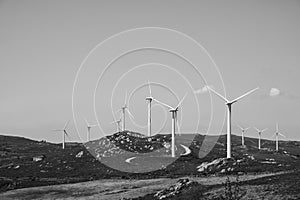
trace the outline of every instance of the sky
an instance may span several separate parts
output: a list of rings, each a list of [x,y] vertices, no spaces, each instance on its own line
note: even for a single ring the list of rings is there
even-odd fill
[[[261,129],[268,128],[263,137],[271,140],[277,121],[281,132],[288,137],[283,139],[300,140],[299,128],[300,106],[300,80],[298,76],[300,72],[300,39],[300,1],[281,1],[277,0],[255,1],[138,1],[63,1],[1,0],[0,8],[0,133],[6,135],[15,135],[40,140],[60,142],[61,134],[50,130],[63,127],[67,120],[71,120],[68,126],[69,141],[86,141],[85,135],[84,117],[91,123],[99,123],[102,127],[93,129],[91,138],[95,139],[103,134],[108,135],[115,131],[115,126],[109,122],[119,117],[117,111],[123,104],[127,90],[128,97],[132,94],[130,101],[130,112],[135,116],[132,122],[128,117],[126,126],[131,130],[146,133],[147,115],[147,105],[145,98],[149,93],[147,83],[150,82],[153,96],[173,106],[187,93],[179,117],[182,132],[210,132],[214,134],[225,132],[227,126],[223,126],[225,114],[225,105],[220,99],[206,90],[207,84],[232,99],[258,86],[259,90],[233,105],[232,112],[233,133],[240,134],[237,124],[254,127]],[[180,57],[168,52],[155,49],[146,49],[126,55],[113,63],[101,81],[97,83],[100,74],[109,60],[125,51],[141,44],[152,44],[178,50],[196,63],[196,67],[204,76],[199,76],[191,66]],[[170,113],[163,107],[153,103],[153,132],[168,132],[170,128]],[[115,34],[133,29],[138,31],[128,32],[99,46],[99,44]],[[191,37],[204,47],[199,49],[183,33]],[[251,137],[258,137],[253,128],[246,133]],[[142,27],[161,27],[156,29]],[[133,67],[145,64],[139,68]]]

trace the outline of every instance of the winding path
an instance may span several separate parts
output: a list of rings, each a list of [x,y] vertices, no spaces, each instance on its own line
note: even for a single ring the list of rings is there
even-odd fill
[[[180,144],[185,150],[185,153],[181,154],[182,155],[187,155],[191,153],[191,152],[190,148],[184,145]]]
[[[137,157],[131,157],[127,159],[126,158],[125,162],[130,163],[132,162],[130,161],[136,158]]]

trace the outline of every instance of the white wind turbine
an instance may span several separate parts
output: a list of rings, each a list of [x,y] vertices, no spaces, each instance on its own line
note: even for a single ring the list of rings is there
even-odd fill
[[[275,135],[276,137],[276,151],[280,150],[279,149],[279,143],[278,139],[279,135],[283,136],[284,138],[285,136],[279,132],[278,123],[276,123],[276,130],[273,136]]]
[[[117,130],[119,133],[121,130],[121,121],[122,123],[121,117],[120,119],[115,121],[111,122],[111,124],[116,124]]]
[[[227,110],[227,158],[231,158],[231,108],[232,104],[233,104],[241,99],[246,96],[250,94],[260,88],[258,88],[258,87],[240,96],[233,100],[229,100],[225,97],[218,93],[214,90],[211,88],[209,87],[207,88],[218,96],[223,100],[226,102]]]
[[[69,123],[69,121],[67,121],[64,126],[63,129],[55,129],[51,131],[59,131],[63,133],[63,137],[62,140],[63,138],[62,144],[62,148],[65,149],[65,135],[69,136],[68,135],[66,129]]]
[[[244,137],[245,131],[247,131],[250,127],[245,128],[239,125],[236,125],[241,129],[242,133],[242,146],[245,147],[245,142]]]
[[[146,97],[146,101],[148,101],[148,137],[152,136],[151,135],[151,103],[153,99],[152,95],[151,88],[149,81],[148,80],[149,92],[150,96]]]
[[[122,131],[125,131],[125,115],[126,115],[125,111],[127,111],[127,112],[131,118],[134,118],[132,114],[131,114],[127,105],[127,92],[126,90],[125,96],[125,100],[124,105],[120,108],[122,109],[117,110],[120,112],[121,110],[122,114],[122,118],[123,117],[122,121],[123,123],[122,127]]]
[[[155,101],[160,104],[169,108],[172,115],[172,140],[171,151],[171,155],[174,159],[175,155],[175,136],[176,124],[177,124],[179,134],[180,132],[180,126],[178,125],[177,112],[179,107],[187,95],[187,92],[185,95],[178,104],[175,108],[154,98],[152,99]]]
[[[266,132],[267,128],[262,130],[258,129],[259,128],[254,127],[258,133],[259,137],[258,144],[258,149],[261,149],[261,135],[265,130]]]
[[[89,123],[85,117],[85,119],[87,130],[87,142],[91,141],[90,140],[90,134],[91,128],[99,126],[96,124],[91,125],[93,124],[89,124]]]

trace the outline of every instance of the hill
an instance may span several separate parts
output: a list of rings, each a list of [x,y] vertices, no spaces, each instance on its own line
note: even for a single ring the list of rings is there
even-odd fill
[[[275,172],[299,169],[300,163],[300,142],[294,141],[281,141],[280,146],[280,151],[274,152],[274,141],[264,140],[262,142],[263,149],[257,150],[257,139],[251,138],[246,138],[246,147],[240,147],[240,137],[233,135],[232,140],[233,155],[234,159],[228,160],[223,158],[226,156],[226,139],[225,135],[221,135],[217,140],[216,144],[206,157],[200,159],[198,156],[204,137],[203,135],[189,134],[178,136],[176,140],[176,154],[181,156],[176,160],[170,158],[170,135],[157,135],[150,137],[146,137],[141,134],[128,131],[118,133],[84,144],[77,143],[67,144],[66,149],[62,149],[60,144],[54,144],[46,142],[35,141],[24,138],[7,136],[0,136],[0,185],[2,191],[20,188],[55,184],[79,182],[91,180],[116,178],[131,179],[144,179],[164,177],[179,177],[189,175],[198,176],[235,174],[258,173]]]

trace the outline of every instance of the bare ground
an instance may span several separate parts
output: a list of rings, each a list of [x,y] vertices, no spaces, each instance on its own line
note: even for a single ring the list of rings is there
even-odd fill
[[[36,199],[90,199],[113,200],[118,200],[124,198],[134,198],[144,196],[147,194],[153,193],[168,187],[176,182],[178,179],[161,178],[163,179],[134,180],[122,180],[118,179],[114,180],[101,180],[86,182],[71,184],[67,184],[48,186],[28,188],[13,190],[0,194],[0,199],[6,200],[17,199],[29,199],[27,200]],[[212,176],[210,177],[186,177],[205,185],[216,185],[225,182],[226,178],[225,176],[221,177],[216,177]],[[274,175],[281,173],[268,173],[270,174],[248,175],[239,176],[241,182]],[[245,190],[253,190],[264,189],[256,187],[263,187],[264,186],[245,186]],[[219,188],[211,194],[215,194],[222,191]],[[249,191],[249,195],[253,195],[255,194]],[[229,177],[234,181],[235,177]],[[209,193],[208,196],[211,196]]]

